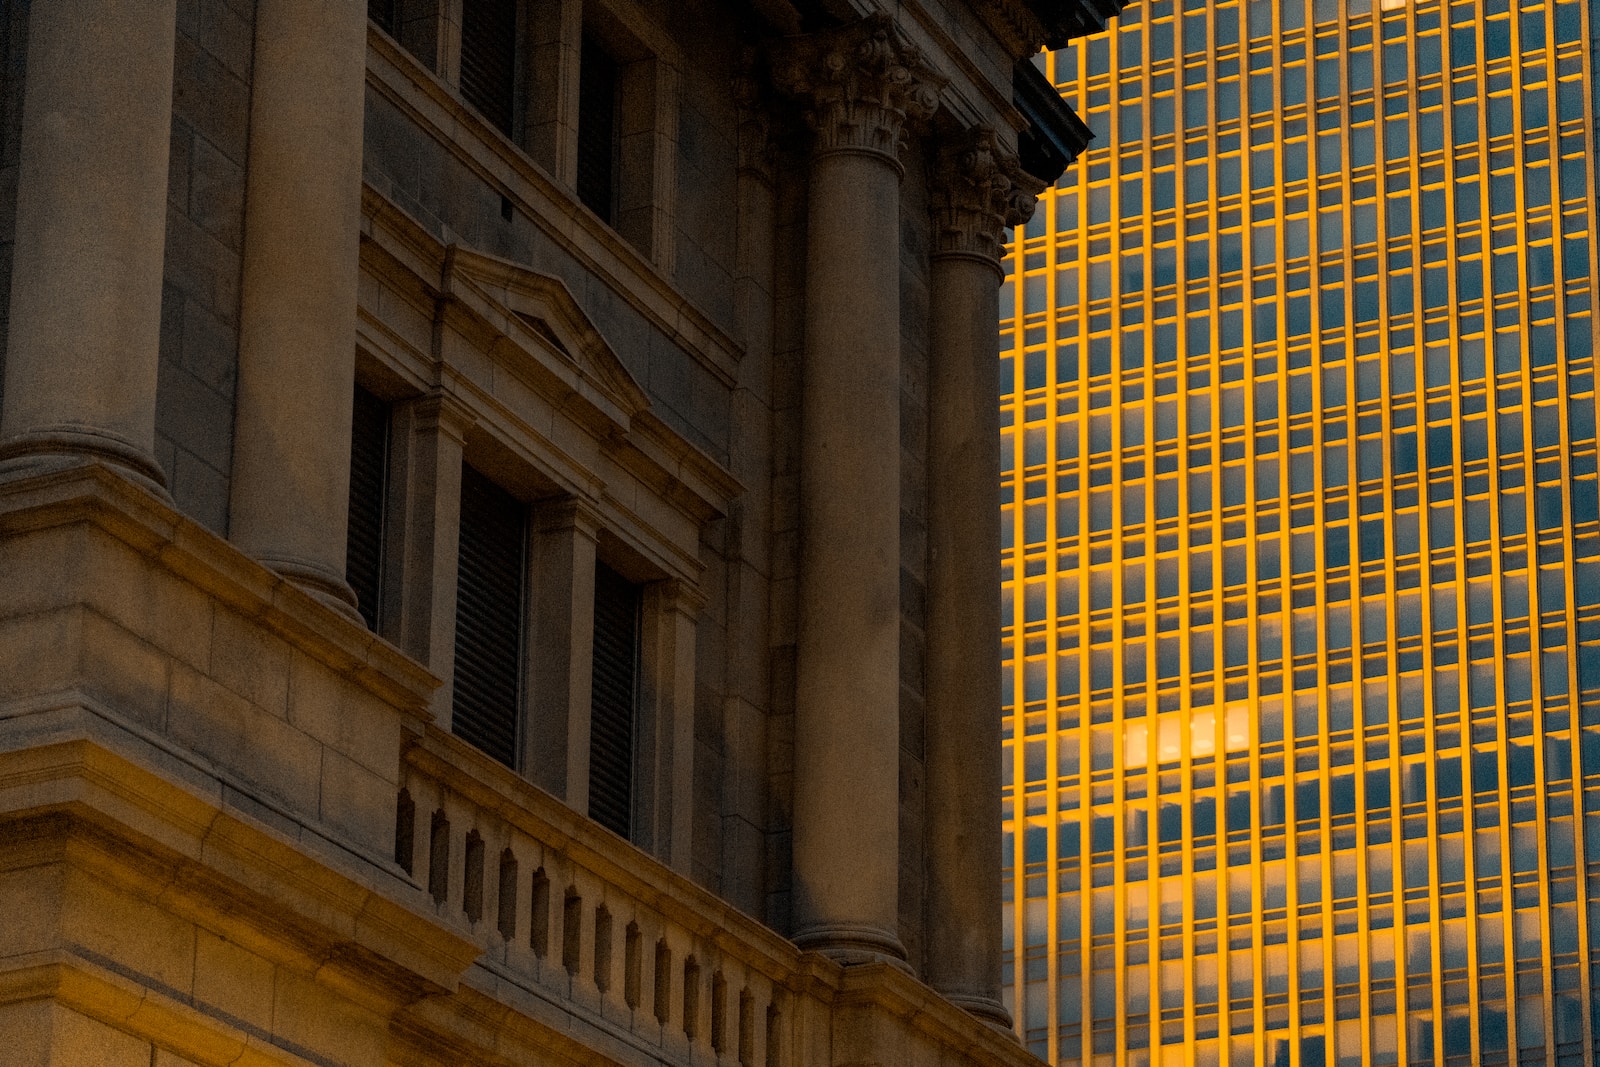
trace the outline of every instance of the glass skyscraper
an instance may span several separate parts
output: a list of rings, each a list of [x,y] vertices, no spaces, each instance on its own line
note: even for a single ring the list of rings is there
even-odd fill
[[[1040,60],[1100,138],[1058,184],[1011,248],[1000,325],[1004,487],[1006,942],[1016,1027],[1032,1050],[1064,1066],[1595,1064],[1600,1048],[1600,628],[1600,525],[1596,487],[1594,78],[1596,15],[1588,0],[1141,0],[1106,34]]]

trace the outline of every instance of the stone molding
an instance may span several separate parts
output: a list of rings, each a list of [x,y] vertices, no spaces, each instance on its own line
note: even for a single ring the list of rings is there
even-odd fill
[[[932,199],[936,234],[933,256],[964,255],[981,259],[999,269],[1007,227],[1024,224],[1031,216],[1043,184],[1022,170],[1015,154],[1004,148],[991,128],[977,127],[940,146]]]
[[[476,415],[468,404],[445,388],[437,388],[413,400],[412,407],[418,418],[419,429],[428,432],[438,432],[460,446],[477,421]]]
[[[104,462],[115,465],[119,470],[165,503],[172,503],[165,472],[142,447],[107,429],[85,425],[62,425],[31,428],[25,433],[0,443],[0,479],[27,476],[45,471],[69,468],[79,461],[86,463]]]
[[[658,598],[660,603],[692,624],[699,620],[710,602],[709,595],[695,585],[676,578],[666,578],[648,584],[653,596]]]
[[[884,156],[898,166],[897,154],[908,127],[931,118],[939,106],[939,94],[949,80],[937,71],[887,14],[876,13],[846,27],[823,31],[785,42],[775,54],[771,68],[778,89],[805,102],[805,118],[816,134],[815,153],[860,152]]]
[[[819,952],[846,968],[877,964],[893,967],[909,975],[913,973],[905,948],[896,933],[868,923],[831,922],[806,926],[794,933],[794,941],[800,948]]]
[[[569,496],[557,500],[541,502],[533,510],[534,531],[541,533],[556,533],[570,531],[591,541],[597,541],[601,530],[606,528],[605,516],[596,503],[581,496]]]
[[[991,1018],[979,1018],[965,1010],[952,1012],[943,1006],[954,1002],[887,961],[843,968],[833,993],[832,1008],[837,1019],[883,1013],[906,1022],[897,1032],[885,1027],[875,1035],[864,1027],[856,1062],[891,1063],[912,1034],[940,1050],[960,1054],[973,1067],[1038,1066],[1039,1061],[1023,1047],[1014,1031],[996,1026]]]

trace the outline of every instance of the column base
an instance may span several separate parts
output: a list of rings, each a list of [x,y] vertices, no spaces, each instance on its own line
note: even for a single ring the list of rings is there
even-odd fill
[[[297,560],[258,556],[258,561],[271,569],[312,597],[363,628],[367,625],[358,610],[356,594],[343,578],[318,565]]]
[[[152,456],[131,441],[103,430],[74,426],[61,426],[33,430],[0,443],[0,480],[65,470],[91,463],[103,463],[156,496],[164,505],[175,506],[166,486],[166,474]]]
[[[909,974],[914,974],[908,962],[905,948],[894,933],[870,924],[827,924],[805,926],[793,936],[794,943],[803,950],[818,952],[845,966],[872,963],[887,963]]]
[[[1016,1040],[1020,1040],[1013,1029],[1013,1021],[1010,1014],[998,999],[992,997],[939,991],[947,1000],[982,1021]]]

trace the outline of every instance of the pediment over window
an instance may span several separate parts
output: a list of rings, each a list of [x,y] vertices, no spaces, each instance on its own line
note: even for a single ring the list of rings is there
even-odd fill
[[[522,367],[545,385],[564,390],[626,433],[635,417],[649,410],[647,395],[561,279],[500,258],[455,245],[447,248],[441,281],[444,294],[501,336],[493,346],[502,358],[520,354],[506,351],[507,346],[522,350],[533,365]]]

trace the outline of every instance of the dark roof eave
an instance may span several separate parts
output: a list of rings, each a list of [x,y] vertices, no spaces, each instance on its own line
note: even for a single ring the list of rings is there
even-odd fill
[[[1044,74],[1027,60],[1015,65],[1013,81],[1013,101],[1028,123],[1018,139],[1019,161],[1025,171],[1046,184],[1053,184],[1073,160],[1085,150],[1095,135],[1066,102]]]
[[[1042,24],[1045,31],[1044,46],[1053,49],[1064,47],[1070,40],[1104,30],[1109,19],[1113,18],[1125,7],[1128,0],[1024,0]]]

